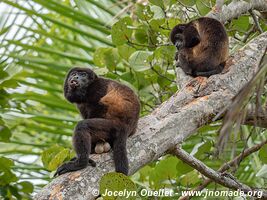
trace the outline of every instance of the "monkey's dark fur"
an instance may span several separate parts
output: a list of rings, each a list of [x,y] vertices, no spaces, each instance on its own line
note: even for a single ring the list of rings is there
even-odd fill
[[[206,17],[202,17],[192,21],[186,24],[180,24],[175,26],[171,32],[170,36],[171,42],[176,46],[177,50],[176,58],[177,62],[177,67],[181,67],[186,74],[193,76],[205,76],[207,77],[219,73],[223,70],[226,60],[228,56],[229,42],[227,34],[223,25],[218,21],[214,19]]]
[[[117,82],[99,77],[91,70],[87,68],[74,68],[69,71],[64,84],[64,94],[67,100],[76,104],[84,120],[78,122],[74,131],[73,140],[73,144],[77,157],[59,167],[55,175],[60,175],[67,172],[74,171],[84,168],[89,164],[95,167],[95,162],[89,158],[89,155],[93,150],[97,142],[105,141],[112,145],[113,150],[115,167],[116,171],[128,175],[128,162],[126,146],[126,141],[129,136],[135,133],[139,116],[140,108],[140,104],[138,98],[130,88]]]

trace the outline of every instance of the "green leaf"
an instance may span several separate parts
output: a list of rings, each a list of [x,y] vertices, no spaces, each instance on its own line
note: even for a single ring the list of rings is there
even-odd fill
[[[10,128],[5,127],[7,126],[0,125],[0,141],[4,142],[8,142],[10,138],[12,135],[9,129]]]
[[[209,153],[213,145],[212,141],[207,141],[204,143],[202,143],[195,145],[194,149],[193,149],[191,154],[193,154],[196,158],[201,159],[205,158],[206,156],[207,158],[207,153]]]
[[[24,44],[16,41],[13,41],[9,40],[8,42],[11,44],[16,44],[14,45],[20,46],[27,50],[35,50],[37,52],[42,52],[50,54],[55,55],[61,56],[63,58],[67,58],[74,61],[78,61],[87,63],[91,64],[93,63],[91,59],[88,59],[84,57],[77,55],[72,54],[74,53],[69,53],[63,52],[49,48],[40,47],[31,45]]]
[[[100,67],[107,67],[110,71],[114,70],[119,62],[119,56],[117,50],[118,49],[112,48],[99,48],[95,51],[94,56],[94,61],[95,65],[99,66]]]
[[[31,183],[27,181],[24,181],[17,184],[21,187],[20,190],[25,193],[32,193],[34,188],[32,183]]]
[[[176,166],[177,172],[177,177],[178,177],[187,173],[195,169],[192,168],[192,167],[180,160],[177,164]]]
[[[5,88],[17,88],[19,85],[17,81],[13,79],[8,79],[10,80],[3,81],[0,86],[0,87]]]
[[[233,28],[237,29],[237,30],[242,32],[247,31],[248,28],[250,24],[249,23],[249,16],[241,16],[239,17],[237,18],[239,19],[234,19],[232,23],[233,23]]]
[[[154,14],[153,19],[164,19],[165,18],[165,14],[163,9],[161,7],[157,6],[151,6],[151,10]]]
[[[135,13],[137,16],[139,20],[146,21],[150,20],[153,16],[154,15],[149,6],[145,6],[141,4],[137,3],[135,7]]]
[[[165,88],[165,87],[170,85],[172,82],[171,80],[175,80],[175,76],[171,74],[165,73],[167,74],[162,74],[162,76],[158,76],[157,81],[161,88]]]
[[[2,35],[9,31],[9,29],[10,29],[12,25],[11,25],[9,26],[8,26],[4,28],[1,30],[0,31],[0,35]]]
[[[112,45],[109,41],[102,37],[100,37],[96,34],[89,33],[88,31],[85,31],[80,28],[78,28],[75,26],[73,26],[68,23],[66,23],[61,20],[57,20],[53,14],[53,17],[49,17],[49,15],[45,14],[41,14],[25,7],[21,6],[21,5],[8,0],[2,0],[3,2],[26,12],[27,15],[32,16],[34,15],[41,18],[44,21],[49,21],[61,27],[68,29],[72,31],[80,34],[85,36],[89,38],[92,38],[101,42],[108,45]],[[96,28],[98,29],[106,32],[105,28],[104,30],[98,25],[95,27],[95,23],[92,23],[91,26]]]
[[[261,169],[257,172],[256,177],[266,178],[265,179],[267,178],[267,165],[265,165],[267,164],[263,165]]]
[[[121,19],[112,26],[111,33],[112,40],[113,44],[118,45],[116,46],[122,45],[127,42],[127,41],[131,39],[132,32],[134,32],[128,27],[132,25],[132,21],[130,17],[125,17]]]
[[[137,41],[137,42],[142,44],[147,43],[148,39],[147,31],[147,27],[145,25],[141,25],[139,26],[138,26],[136,31],[134,33],[135,38]]]
[[[107,192],[105,191],[113,191],[111,192],[120,191],[124,191],[124,190],[129,192],[132,191],[137,191],[135,184],[133,183],[129,177],[124,175],[124,174],[113,172],[109,173],[108,173],[103,176],[102,177],[100,181],[100,194],[102,194],[101,196],[106,200],[123,200],[127,198],[125,197],[127,196],[105,196],[103,195]],[[137,198],[134,196],[130,196],[126,199],[135,200]]]
[[[10,159],[4,157],[0,157],[0,186],[3,186],[13,182],[17,181],[18,179],[15,174],[11,171],[11,167],[15,166],[14,165],[14,162]]]
[[[168,19],[168,24],[171,29],[177,25],[181,23],[181,20],[177,18],[172,18]]]
[[[148,179],[150,174],[153,170],[153,168],[147,165],[146,166],[142,168],[139,170],[140,176],[140,181],[144,182],[148,180],[146,179]]]
[[[196,0],[180,0],[178,1],[187,6],[194,6],[196,4]]]
[[[165,18],[161,19],[153,19],[149,22],[150,26],[153,30],[157,32],[161,31],[163,30],[159,27],[162,26],[165,22]]]
[[[200,15],[204,16],[205,15],[211,10],[208,6],[210,5],[210,1],[208,0],[196,0],[196,6],[200,14]]]
[[[164,8],[164,1],[162,0],[149,0],[150,3],[160,7],[163,8]]]
[[[131,54],[135,52],[136,50],[132,47],[128,45],[125,44],[117,47],[118,51],[118,53],[120,56],[121,57],[126,60],[128,61],[129,58]]]
[[[267,145],[266,144],[260,149],[259,153],[259,157],[261,161],[265,164],[267,164]]]
[[[198,173],[196,171],[192,171],[188,173],[183,177],[181,179],[181,183],[182,185],[187,187],[189,186],[193,186],[200,182],[200,180],[198,176]]]
[[[1,68],[0,73],[0,80],[3,79],[7,78],[9,74],[3,70]]]
[[[4,157],[0,157],[0,167],[1,171],[7,171],[11,169],[11,167],[15,166],[14,165],[14,161],[10,159]]]
[[[57,169],[58,166],[63,163],[64,160],[69,157],[70,152],[69,149],[64,149],[66,148],[56,145],[55,145],[50,148],[42,152],[41,157],[44,167],[49,170],[52,171],[56,169]]]
[[[134,74],[130,72],[126,72],[120,75],[120,79],[121,79],[130,83],[133,83],[135,80]]]
[[[165,61],[165,62],[169,64],[173,62],[175,56],[176,50],[175,46],[162,46],[160,47],[159,47],[155,50],[154,55],[156,59],[160,59]]]
[[[163,182],[166,180],[169,180],[177,177],[177,171],[176,167],[179,161],[176,157],[172,156],[167,156],[166,158],[162,160],[156,165],[149,178],[149,182],[152,183],[154,183],[154,189],[163,187],[165,187],[163,186],[167,184]]]
[[[152,52],[144,51],[137,51],[135,52],[131,55],[129,59],[129,63],[131,67],[132,68],[136,71],[141,72],[139,71],[144,71],[150,69],[149,59],[148,59],[152,54]]]

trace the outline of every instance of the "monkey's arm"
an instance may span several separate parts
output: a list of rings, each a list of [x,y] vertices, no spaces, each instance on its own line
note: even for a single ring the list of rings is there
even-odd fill
[[[190,25],[186,27],[183,33],[184,37],[184,47],[189,48],[191,48],[197,45],[200,41],[200,36],[197,29],[192,25]]]

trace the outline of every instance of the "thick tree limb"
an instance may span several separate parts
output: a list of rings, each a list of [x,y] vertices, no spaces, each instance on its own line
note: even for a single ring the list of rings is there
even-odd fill
[[[267,139],[259,144],[252,146],[254,147],[248,148],[246,149],[237,156],[232,160],[222,165],[217,171],[218,172],[223,172],[237,165],[245,158],[255,152],[260,150],[266,143],[267,145]],[[205,180],[204,180],[202,184],[190,191],[198,191],[202,190],[206,187],[212,182],[216,180],[215,179],[211,179],[209,178]],[[184,197],[182,197],[178,200],[186,200],[190,199],[189,195]]]
[[[132,174],[146,164],[162,156],[167,150],[186,139],[195,132],[197,128],[210,122],[215,115],[230,102],[231,98],[236,95],[241,88],[250,80],[258,69],[259,63],[267,45],[267,32],[265,32],[246,45],[243,49],[239,51],[234,55],[230,57],[226,65],[229,70],[227,73],[212,76],[208,79],[200,77],[196,78],[174,95],[167,101],[149,115],[139,120],[137,133],[129,139],[127,145],[130,168],[130,174]],[[109,153],[101,155],[94,155],[90,157],[98,163],[96,168],[89,167],[79,171],[65,174],[55,179],[38,193],[34,198],[39,200],[84,199],[93,199],[94,197],[92,193],[93,189],[98,189],[98,185],[100,177],[110,171],[114,171],[113,161]],[[203,95],[196,98],[196,90]]]
[[[247,1],[241,0],[237,0],[239,1],[233,1],[229,4],[227,6],[223,6],[222,8],[222,12],[215,12],[213,11],[207,14],[209,15],[206,16],[210,17],[215,18],[219,20],[223,23],[231,19],[239,17],[242,14],[248,12],[248,11],[253,9],[261,11],[267,11],[267,4],[266,0],[251,0]]]

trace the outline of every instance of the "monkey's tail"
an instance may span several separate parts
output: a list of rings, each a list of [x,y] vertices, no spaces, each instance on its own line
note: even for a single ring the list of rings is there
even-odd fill
[[[126,145],[127,137],[128,137],[127,130],[126,128],[120,128],[120,129],[116,131],[115,136],[113,143],[113,157],[115,165],[115,169],[117,173],[118,172],[128,175],[128,169],[129,171],[128,162]]]
[[[208,77],[212,75],[221,73],[223,71],[225,64],[225,62],[222,63],[213,70],[208,71],[204,72],[196,72],[195,76],[196,75],[197,76],[201,76]]]

